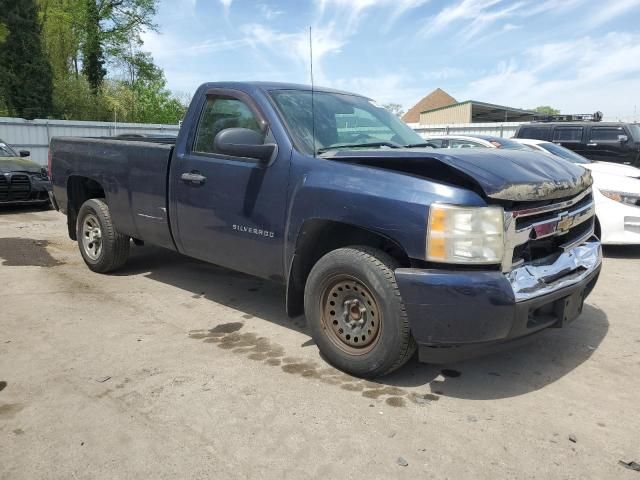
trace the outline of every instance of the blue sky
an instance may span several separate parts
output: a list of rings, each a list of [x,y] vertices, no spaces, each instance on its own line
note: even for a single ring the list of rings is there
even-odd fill
[[[460,101],[471,99],[526,108],[549,104],[567,113],[588,113],[601,109],[607,118],[633,119],[635,108],[640,121],[640,0],[283,0],[161,0],[157,21],[160,33],[148,32],[143,35],[145,47],[165,71],[169,88],[178,92],[191,93],[204,81],[243,80],[264,80],[309,83],[308,27],[313,26],[315,84],[364,93],[382,103],[399,103],[408,108],[434,88],[441,87]]]

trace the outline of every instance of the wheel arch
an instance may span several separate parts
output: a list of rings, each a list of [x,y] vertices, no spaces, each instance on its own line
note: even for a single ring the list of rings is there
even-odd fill
[[[77,216],[81,206],[86,201],[93,198],[101,198],[106,200],[105,190],[99,181],[88,176],[72,175],[68,177],[66,186],[67,192],[67,224],[69,237],[73,240],[77,240],[76,227]]]
[[[379,233],[351,224],[332,220],[320,219],[312,219],[306,221],[301,227],[296,240],[295,249],[291,259],[288,271],[286,290],[286,305],[287,313],[291,318],[304,313],[304,290],[308,276],[313,266],[322,256],[331,251],[339,248],[356,245],[368,246],[382,250],[398,261],[401,266],[410,266],[411,261],[405,249],[398,243],[392,239]]]

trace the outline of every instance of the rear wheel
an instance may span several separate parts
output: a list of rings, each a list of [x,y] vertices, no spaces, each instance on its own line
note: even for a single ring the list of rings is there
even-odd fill
[[[394,270],[399,266],[392,257],[376,249],[358,246],[338,249],[327,254],[318,261],[310,273],[305,290],[305,313],[314,339],[324,357],[333,365],[342,370],[358,376],[371,378],[386,374],[400,367],[411,357],[416,347],[411,335],[405,310],[395,279]]]
[[[106,273],[122,267],[126,262],[129,252],[130,241],[129,237],[118,232],[113,225],[109,209],[103,199],[89,199],[81,207],[78,214],[76,228],[79,249],[86,264],[91,270],[100,273]]]

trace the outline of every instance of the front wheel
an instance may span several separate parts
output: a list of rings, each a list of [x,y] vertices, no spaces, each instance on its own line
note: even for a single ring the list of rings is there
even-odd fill
[[[82,256],[88,267],[94,272],[105,273],[113,271],[121,267],[125,264],[129,254],[130,238],[118,232],[113,225],[109,209],[103,199],[89,199],[81,207],[78,214],[76,228],[78,245]]]
[[[335,367],[357,376],[371,378],[387,374],[403,365],[414,353],[416,346],[411,334],[405,309],[395,278],[394,271],[399,265],[393,258],[381,251],[368,247],[357,246],[334,250],[321,258],[311,270],[305,289],[305,312],[314,340],[324,357]]]

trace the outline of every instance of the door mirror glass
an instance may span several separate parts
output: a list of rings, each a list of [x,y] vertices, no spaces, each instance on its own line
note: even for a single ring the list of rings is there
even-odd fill
[[[264,144],[263,135],[251,129],[243,128],[227,128],[217,133],[214,140],[214,152],[235,157],[253,158],[262,161],[268,161],[271,157],[275,148],[275,144]]]
[[[20,157],[29,157],[30,155],[30,151],[25,150],[21,150],[19,151]]]

